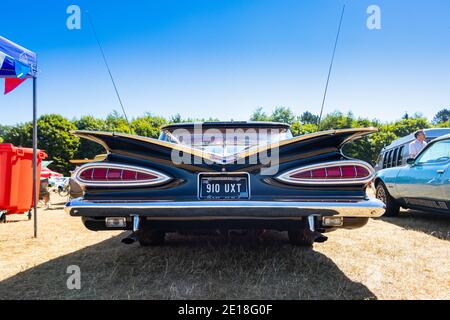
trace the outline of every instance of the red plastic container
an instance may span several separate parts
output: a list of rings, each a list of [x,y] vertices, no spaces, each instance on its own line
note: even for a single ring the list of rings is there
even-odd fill
[[[33,165],[32,167],[33,152],[33,148],[26,148],[16,147],[11,144],[0,144],[0,210],[6,210],[7,214],[20,213],[25,213],[31,209],[33,205]],[[39,192],[39,188],[41,167],[41,161],[47,157],[45,152],[38,150],[37,155],[37,179],[36,191]]]

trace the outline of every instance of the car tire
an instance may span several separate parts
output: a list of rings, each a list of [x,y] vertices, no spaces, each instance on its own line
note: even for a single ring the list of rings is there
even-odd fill
[[[142,231],[137,234],[137,239],[140,245],[144,247],[161,245],[164,243],[165,239],[165,232],[160,230],[140,230]]]
[[[0,223],[6,223],[6,212],[0,212]]]
[[[313,245],[315,241],[314,235],[310,230],[306,229],[301,229],[297,230],[289,230],[288,233],[289,241],[292,245],[296,246],[312,248]]]
[[[386,206],[386,210],[384,216],[389,217],[396,217],[399,215],[400,211],[400,206],[395,199],[391,196],[384,183],[380,182],[376,187],[376,198],[384,202]]]

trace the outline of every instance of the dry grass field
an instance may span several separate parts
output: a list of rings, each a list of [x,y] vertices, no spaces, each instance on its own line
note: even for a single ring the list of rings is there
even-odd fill
[[[39,215],[40,238],[32,239],[33,223],[24,216],[9,216],[7,224],[0,224],[0,299],[260,299],[450,299],[450,218],[432,214],[405,212],[400,218],[373,220],[364,228],[352,231],[339,231],[329,234],[329,241],[324,244],[315,244],[313,251],[290,246],[284,233],[271,233],[260,243],[248,236],[233,236],[229,243],[213,236],[189,236],[169,235],[165,246],[150,248],[142,248],[135,244],[128,247],[120,242],[124,234],[117,232],[92,232],[85,229],[79,218],[73,218],[64,213],[61,202],[52,210],[40,210]],[[81,290],[67,290],[67,268],[71,265],[78,265],[81,269]]]

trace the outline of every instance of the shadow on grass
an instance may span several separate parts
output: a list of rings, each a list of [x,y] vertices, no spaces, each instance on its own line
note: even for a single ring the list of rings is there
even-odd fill
[[[144,248],[135,244],[127,246],[120,243],[123,234],[97,244],[44,263],[0,282],[0,297],[12,299],[218,299],[376,299],[373,293],[361,283],[353,282],[327,257],[317,251],[294,247],[288,244],[286,235],[281,233],[272,233],[260,244],[245,236],[234,236],[227,242],[217,237],[168,235],[166,244],[160,247]],[[68,290],[66,284],[68,276],[66,270],[69,265],[78,265],[81,270],[81,290]]]
[[[382,217],[381,219],[386,222],[394,224],[408,230],[419,231],[437,238],[442,240],[446,240],[450,241],[450,215],[440,214],[429,212],[413,210],[409,210],[407,211],[402,211],[399,217],[392,218],[390,217]]]

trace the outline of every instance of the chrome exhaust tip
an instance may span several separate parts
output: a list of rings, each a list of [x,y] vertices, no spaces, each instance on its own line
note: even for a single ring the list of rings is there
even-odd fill
[[[134,215],[132,216],[133,220],[133,230],[131,234],[121,240],[121,242],[125,244],[130,245],[137,241],[137,234],[136,234],[140,229],[140,218],[138,215]]]
[[[316,217],[319,217],[315,215],[311,215],[307,218],[309,229],[309,230],[314,240],[312,240],[316,243],[323,243],[327,241],[328,239],[329,238],[325,236],[317,231],[316,230]]]

